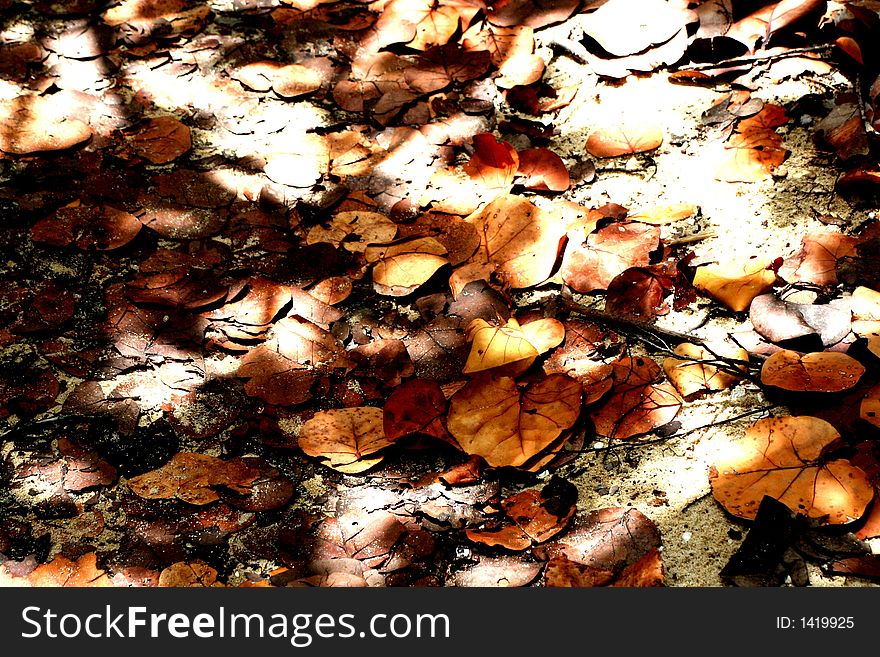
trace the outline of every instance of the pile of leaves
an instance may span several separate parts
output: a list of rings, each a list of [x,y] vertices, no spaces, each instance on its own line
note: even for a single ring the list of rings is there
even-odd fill
[[[880,426],[880,291],[877,223],[808,234],[795,252],[697,262],[684,244],[662,238],[662,228],[699,215],[688,202],[631,211],[613,203],[588,208],[567,198],[596,174],[589,166],[574,167],[549,148],[555,117],[573,98],[577,86],[555,88],[544,78],[549,56],[576,56],[606,80],[673,67],[677,81],[738,85],[704,113],[704,125],[723,137],[716,179],[732,183],[768,181],[785,160],[786,108],[753,99],[747,89],[756,64],[780,57],[820,69],[830,62],[876,77],[877,8],[865,2],[678,0],[601,1],[359,0],[37,2],[24,6],[0,1],[11,27],[0,35],[2,259],[0,294],[0,419],[4,419],[0,581],[39,586],[471,586],[475,585],[652,586],[665,584],[660,535],[652,520],[633,508],[583,509],[566,471],[598,440],[609,448],[675,438],[683,404],[738,385],[758,386],[784,411],[753,423],[706,475],[715,499],[733,516],[755,522],[785,506],[796,527],[754,579],[776,583],[794,539],[840,526],[866,540],[878,533],[872,502],[880,474],[873,437]],[[842,95],[815,135],[849,167],[841,186],[875,186],[876,81],[862,98],[870,117],[861,121],[859,99]],[[645,157],[667,141],[660,127],[644,124],[597,128],[583,143],[583,160]],[[686,310],[700,298],[745,326],[722,344],[656,328],[656,317]],[[855,537],[849,551],[815,554],[831,571],[877,576],[877,564]],[[543,28],[578,19],[573,41],[540,43]],[[747,581],[731,562],[730,582]]]

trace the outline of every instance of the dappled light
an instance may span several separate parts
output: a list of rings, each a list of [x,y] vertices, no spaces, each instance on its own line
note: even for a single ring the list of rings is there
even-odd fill
[[[0,533],[0,584],[42,586],[674,586],[778,583],[779,562],[756,574],[737,570],[772,522],[792,523],[790,536],[852,534],[856,552],[802,553],[795,537],[783,548],[810,565],[807,581],[823,586],[832,571],[878,579],[868,540],[880,538],[870,507],[880,480],[876,442],[880,364],[880,229],[876,218],[880,16],[871,2],[658,0],[187,0],[41,1],[0,4]]]

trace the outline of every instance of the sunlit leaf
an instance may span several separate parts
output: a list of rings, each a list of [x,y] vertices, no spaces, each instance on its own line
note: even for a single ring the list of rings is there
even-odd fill
[[[771,355],[764,363],[761,370],[761,382],[765,385],[773,386],[786,390],[800,392],[838,392],[852,388],[858,383],[865,371],[864,366],[848,355],[836,352],[818,352],[801,355],[791,350],[782,350]]]
[[[730,512],[740,517],[754,518],[761,500],[766,495],[777,499],[793,511],[834,524],[846,523],[861,517],[874,495],[873,487],[864,472],[843,459],[829,460],[824,456],[841,439],[837,430],[825,421],[808,416],[761,419],[750,427],[743,438],[731,442],[713,466],[710,479],[714,496]]]
[[[299,434],[298,445],[306,454],[320,458],[323,464],[335,469],[351,473],[359,472],[371,468],[383,459],[381,452],[393,442],[386,437],[383,427],[383,409],[371,407],[351,408],[333,409],[316,413],[314,417],[303,424]]]
[[[538,381],[521,390],[512,378],[483,375],[469,382],[451,398],[447,427],[466,453],[482,456],[489,464],[496,467],[521,465],[553,443],[563,430],[573,425],[580,413],[581,388],[578,382],[564,375],[555,374]]]

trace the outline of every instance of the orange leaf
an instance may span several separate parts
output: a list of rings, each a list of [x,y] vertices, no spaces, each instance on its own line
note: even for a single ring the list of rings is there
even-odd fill
[[[446,425],[466,453],[482,456],[489,464],[496,467],[521,465],[550,446],[563,430],[573,425],[580,413],[581,390],[578,382],[564,375],[554,374],[542,379],[520,390],[513,378],[485,375],[475,378],[453,395]]]
[[[681,395],[685,397],[707,391],[717,391],[731,387],[740,379],[736,376],[709,363],[718,362],[719,358],[727,358],[742,361],[748,361],[748,352],[741,348],[732,348],[724,343],[711,345],[711,353],[706,347],[683,342],[672,351],[677,355],[684,356],[689,360],[666,358],[663,363],[663,370]],[[745,369],[744,365],[739,369]]]
[[[500,76],[495,81],[497,86],[502,89],[510,89],[517,86],[529,85],[540,80],[544,72],[545,66],[544,60],[537,54],[524,52],[507,57],[498,69]]]
[[[169,462],[159,468],[132,478],[128,481],[129,488],[137,495],[149,499],[179,499],[190,504],[201,505],[208,504],[220,498],[214,487],[222,486],[241,494],[248,494],[251,490],[251,486],[260,473],[246,464],[240,459],[225,460],[204,454],[185,452],[177,452]]]
[[[350,252],[365,252],[368,243],[384,243],[393,240],[397,232],[397,226],[386,216],[377,212],[363,211],[348,211],[337,213],[328,225],[316,225],[309,232],[306,240],[307,244],[313,244],[321,242],[329,242],[337,248],[341,246]]]
[[[515,375],[527,370],[537,356],[562,342],[566,330],[560,321],[550,318],[541,319],[522,326],[512,317],[504,326],[493,326],[481,319],[473,319],[467,330],[468,339],[472,342],[471,350],[463,372],[467,374],[509,365],[516,366],[505,369],[505,373]]]
[[[550,213],[542,210],[522,197],[510,195],[498,198],[468,218],[481,236],[480,248],[468,261],[453,272],[450,282],[454,294],[458,294],[468,282],[476,280],[492,280],[494,275],[501,284],[514,288],[524,288],[539,284],[549,277],[556,262],[560,244],[565,235],[565,227],[559,224]]]
[[[818,352],[801,355],[794,351],[782,350],[771,355],[764,363],[761,370],[761,381],[763,385],[774,386],[785,390],[801,392],[838,392],[852,388],[857,384],[865,371],[865,367],[848,355],[835,352]]]
[[[515,551],[521,551],[548,540],[563,530],[574,515],[578,496],[577,488],[569,482],[558,477],[554,477],[540,490],[526,490],[506,498],[501,504],[505,516],[499,526],[486,529],[465,531],[467,538],[474,542],[490,546],[499,546]]]
[[[446,248],[433,238],[424,237],[382,246],[368,246],[363,253],[368,263],[374,263],[372,274],[375,290],[381,294],[392,296],[406,296],[429,280],[437,270],[448,263]]]
[[[767,179],[786,158],[788,151],[784,148],[782,138],[775,132],[775,128],[786,123],[788,119],[783,108],[767,103],[759,113],[741,121],[725,146],[726,153],[722,156],[715,174],[716,179],[728,182],[757,182]]]
[[[334,469],[349,473],[357,473],[372,467],[382,460],[383,455],[378,453],[393,443],[386,437],[383,427],[383,410],[371,407],[350,408],[333,409],[316,413],[314,417],[303,424],[298,439],[300,448],[308,455],[321,458],[323,464]]]
[[[570,178],[569,173],[562,159],[554,152],[545,148],[532,148],[519,151],[519,166],[517,174],[526,178],[522,182],[523,186],[530,190],[562,192],[567,190],[570,185]]]
[[[165,164],[172,161],[190,150],[192,145],[190,129],[172,116],[161,116],[149,120],[132,139],[132,151],[154,164]]]
[[[776,279],[776,273],[767,269],[769,262],[756,258],[749,259],[733,260],[722,264],[702,266],[697,269],[693,282],[694,287],[708,294],[732,310],[739,312],[747,309],[755,297],[770,289]]]
[[[50,562],[39,565],[25,577],[21,578],[16,577],[10,578],[2,584],[16,586],[51,587],[55,588],[64,587],[109,587],[113,585],[106,572],[97,567],[97,556],[95,552],[89,552],[79,557],[75,562],[60,554],[56,555]]]
[[[88,124],[68,114],[70,109],[54,95],[49,96],[19,96],[18,98],[5,100],[0,109],[0,150],[15,155],[21,155],[62,150],[81,144],[90,139],[92,132]]]
[[[469,176],[490,189],[508,190],[512,184],[519,164],[519,159],[516,151],[511,145],[503,141],[499,142],[491,133],[480,133],[473,137],[474,152],[468,163],[463,166],[463,171]]]
[[[629,220],[656,225],[664,225],[687,219],[693,218],[700,211],[699,207],[693,204],[685,203],[676,203],[667,205],[657,206],[641,212],[628,216]]]
[[[598,130],[589,135],[586,144],[586,150],[595,157],[605,158],[651,151],[657,148],[663,143],[664,137],[663,133],[658,127],[650,125],[621,125]]]
[[[611,389],[613,368],[611,361],[615,360],[619,349],[615,350],[615,340],[607,333],[594,324],[574,321],[565,322],[566,332],[564,344],[551,355],[544,364],[544,371],[549,374],[554,373],[566,374],[580,381],[583,387],[585,405],[595,402]]]
[[[761,501],[765,495],[775,498],[794,512],[818,519],[827,517],[827,522],[833,524],[848,523],[862,515],[875,494],[866,474],[846,460],[827,461],[824,456],[841,437],[835,428],[823,420],[808,416],[761,419],[750,427],[743,438],[733,442],[711,469],[710,480],[714,496],[730,513],[743,518],[754,519]]]
[[[164,569],[159,576],[158,587],[165,587],[186,588],[197,587],[222,587],[223,583],[217,582],[218,571],[201,561],[188,562],[177,562]]]

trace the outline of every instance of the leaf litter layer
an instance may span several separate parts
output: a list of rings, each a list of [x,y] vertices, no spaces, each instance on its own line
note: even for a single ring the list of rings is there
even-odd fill
[[[9,6],[0,51],[2,201],[12,217],[2,234],[0,419],[5,422],[0,578],[15,585],[439,586],[456,585],[636,586],[730,584],[750,539],[761,541],[773,497],[816,534],[837,523],[872,539],[868,510],[879,470],[874,449],[880,313],[875,307],[878,230],[871,215],[876,90],[852,81],[877,77],[872,42],[879,21],[872,3],[766,2],[744,15],[728,1],[639,3],[655,20],[641,23],[624,1],[484,4],[480,2],[123,2],[104,10],[98,4]],[[769,463],[733,464],[728,455],[770,426],[792,427],[806,416],[833,441],[775,440]],[[813,585],[834,585],[878,572],[864,550],[805,557]],[[854,116],[861,93],[868,123]]]

